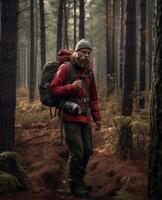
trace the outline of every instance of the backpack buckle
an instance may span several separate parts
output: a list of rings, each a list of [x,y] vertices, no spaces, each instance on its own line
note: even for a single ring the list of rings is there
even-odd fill
[[[85,103],[89,103],[89,98],[82,98],[82,102]]]

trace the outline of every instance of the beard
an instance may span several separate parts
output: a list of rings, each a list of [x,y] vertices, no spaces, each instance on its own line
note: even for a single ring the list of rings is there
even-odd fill
[[[75,60],[78,65],[83,68],[88,68],[89,63],[89,59],[80,59],[78,56]]]

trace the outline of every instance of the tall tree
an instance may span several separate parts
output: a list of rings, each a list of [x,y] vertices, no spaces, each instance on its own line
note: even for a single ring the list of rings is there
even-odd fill
[[[134,0],[127,0],[126,9],[126,34],[125,53],[124,72],[124,87],[123,92],[122,111],[122,115],[129,116],[131,115],[133,107],[133,97],[132,95],[135,78],[136,70],[136,1]]]
[[[37,84],[38,70],[37,68],[38,64],[37,66],[38,60],[38,53],[39,43],[38,45],[39,41],[39,25],[40,27],[39,18],[40,13],[39,10],[40,10],[39,7],[39,3],[38,1],[34,1],[34,13],[35,17],[34,24],[35,24],[34,29],[34,35],[35,37],[34,38],[35,42],[34,55],[35,53],[34,58],[34,67],[35,73],[34,71],[35,75],[35,83],[36,81],[35,85]]]
[[[36,72],[34,64],[34,57],[35,53],[34,51],[35,47],[34,32],[34,0],[30,0],[30,70],[29,75],[30,73],[29,80],[29,100],[31,103],[34,99],[35,93],[36,75]]]
[[[67,4],[66,6],[67,2],[66,0],[65,0],[63,8],[64,10],[64,36],[65,40],[64,38],[65,43],[65,47],[68,49],[69,48],[68,35],[68,21],[67,8]],[[69,10],[69,7],[68,8]]]
[[[107,83],[107,95],[110,95],[113,90],[113,84],[114,80],[112,79],[112,75],[114,72],[113,67],[114,67],[112,63],[113,58],[112,58],[113,56],[112,51],[112,47],[113,45],[111,41],[112,41],[112,37],[113,33],[111,32],[112,28],[112,15],[111,15],[113,8],[112,10],[111,0],[105,0],[105,10],[106,22],[105,20],[106,26],[106,71],[107,77],[106,75]],[[110,54],[111,52],[111,56]]]
[[[76,42],[76,24],[77,20],[76,15],[76,0],[74,0],[73,5],[74,3],[74,14],[73,18],[74,22],[74,48],[75,50]]]
[[[140,95],[139,104],[140,108],[144,108],[145,104],[145,99],[142,93],[144,92],[145,88],[145,76],[146,70],[145,66],[146,54],[146,0],[141,0],[140,5],[140,9],[141,13],[140,11],[141,26],[140,31],[141,35],[140,50],[140,75],[139,73],[140,77]]]
[[[59,0],[58,14],[57,23],[57,44],[56,57],[59,51],[62,47],[62,29],[63,15],[63,9],[65,1],[66,0]]]
[[[121,12],[120,10],[121,19],[121,23],[120,38],[120,87],[122,87],[123,83],[123,72],[124,56],[124,37],[125,31],[124,26],[125,12],[124,13],[125,9],[125,0],[120,0],[120,6]]]
[[[14,147],[15,131],[15,116],[16,96],[16,81],[17,59],[17,43],[18,21],[18,5],[19,1],[17,0],[14,1],[10,0],[2,0],[1,3],[2,7],[1,24],[1,32],[0,55],[0,152],[6,151],[10,151]]]
[[[40,38],[41,36],[40,40],[41,58],[41,70],[42,70],[44,65],[46,62],[46,44],[45,29],[45,21],[44,6],[44,0],[39,0],[40,12]]]
[[[105,0],[105,10],[106,14],[105,12],[106,16],[106,22],[105,20],[106,26],[106,71],[107,77],[106,75],[107,81],[107,86],[109,86],[109,24],[108,22],[109,16],[108,12],[109,13],[108,11],[109,7],[108,9],[109,4],[109,0]],[[109,87],[107,87],[107,94],[109,94]]]
[[[120,31],[121,33],[121,4],[120,0],[119,0],[115,2],[115,25],[116,23],[115,30],[115,76],[116,74],[115,79],[115,89],[119,89],[121,87],[120,82],[120,41],[121,37],[119,36],[121,36]]]
[[[27,1],[22,0],[20,1],[19,2],[19,23],[18,25],[19,29],[18,36],[18,57],[17,76],[17,86],[20,87],[28,87],[29,81],[27,83],[27,74],[29,78],[29,76],[27,72],[29,71],[29,66],[27,62],[26,56],[27,48],[28,44],[30,44],[30,23],[30,5],[29,7],[30,2],[29,0]]]
[[[113,35],[114,35],[114,30],[113,26],[115,22],[113,23],[114,14],[113,13],[114,9],[113,4],[114,6],[114,0],[105,0],[106,2],[105,6],[106,12],[106,45],[106,57],[107,64],[106,62],[107,70],[107,94],[110,95],[114,90],[114,63],[113,65],[114,57],[113,48],[115,47],[112,41],[113,40],[115,39]]]
[[[148,59],[149,71],[148,75],[149,73],[149,88],[151,88],[152,76],[152,58],[153,42],[153,38],[152,40],[153,34],[152,35],[153,30],[152,32],[153,18],[153,7],[154,1],[150,0],[147,3],[147,7],[148,13],[147,11],[148,15],[147,13],[148,25],[148,44],[149,48],[148,53]]]
[[[116,53],[115,50],[116,52],[115,44],[116,40],[115,42],[116,36],[115,30],[116,28],[116,18],[115,13],[116,15],[115,11],[116,7],[116,0],[113,0],[112,9],[112,14],[113,12],[112,17],[112,65],[111,69],[112,69],[111,75],[113,79],[112,79],[113,81],[114,83],[112,86],[112,90],[113,92],[115,88],[115,80],[113,80],[115,77],[116,80],[116,64],[115,66],[116,62],[116,56],[115,58]]]
[[[162,199],[162,158],[161,154],[162,150],[162,100],[162,41],[162,8],[162,1],[160,0],[156,0],[155,3],[156,7],[155,8],[155,41],[155,50],[153,76],[152,92],[151,117],[150,121],[151,133],[150,137],[149,168],[149,185],[148,189],[149,193],[149,200],[158,200]]]
[[[84,0],[80,0],[79,3],[80,1],[79,9],[80,13],[79,22],[79,40],[85,38],[85,20],[84,22],[85,18],[84,20],[85,16],[84,9],[85,4],[84,6]]]

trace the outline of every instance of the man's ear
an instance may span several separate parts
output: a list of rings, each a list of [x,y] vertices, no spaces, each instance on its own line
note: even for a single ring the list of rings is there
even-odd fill
[[[73,55],[73,57],[77,58],[78,56],[78,52],[74,52]]]

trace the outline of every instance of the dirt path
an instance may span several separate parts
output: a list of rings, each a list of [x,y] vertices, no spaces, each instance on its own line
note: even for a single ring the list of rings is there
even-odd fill
[[[45,127],[44,129],[40,128],[33,128],[30,130],[25,130],[22,134],[23,141],[26,134],[27,139],[31,137],[31,131],[34,136],[39,135],[45,135],[38,139],[32,140],[21,145],[18,149],[23,158],[23,165],[27,166],[28,173],[29,179],[31,183],[29,191],[18,192],[0,196],[0,200],[72,200],[81,199],[69,194],[69,190],[67,180],[67,172],[68,152],[66,146],[60,143],[59,133],[59,129],[51,129],[47,130]],[[130,200],[146,200],[146,182],[139,182],[140,179],[146,179],[146,177],[139,170],[139,169],[130,162],[121,162],[113,155],[107,151],[106,152],[104,146],[105,144],[102,132],[96,132],[94,129],[93,134],[94,152],[89,162],[85,179],[88,184],[92,185],[93,190],[88,197],[83,199],[96,200],[110,200],[121,199],[116,197],[124,190],[131,190],[132,197],[126,199]],[[134,187],[134,180],[138,180],[138,186]]]

